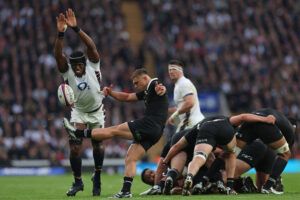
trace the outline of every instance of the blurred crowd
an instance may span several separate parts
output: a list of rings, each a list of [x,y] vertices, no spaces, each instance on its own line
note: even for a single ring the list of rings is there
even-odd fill
[[[273,107],[290,116],[300,118],[300,92],[299,67],[300,47],[299,43],[300,25],[300,2],[293,0],[265,0],[261,1],[215,0],[176,0],[172,1],[158,0],[140,1],[144,22],[145,38],[138,55],[134,55],[130,45],[124,17],[121,10],[121,0],[96,0],[82,1],[60,0],[38,0],[18,1],[0,0],[0,160],[0,165],[7,163],[12,159],[50,159],[53,164],[57,164],[61,160],[69,157],[68,139],[61,123],[63,117],[68,115],[70,109],[59,106],[57,99],[57,87],[62,81],[53,56],[53,44],[57,35],[56,24],[56,16],[70,7],[74,9],[79,26],[93,38],[100,53],[103,85],[115,84],[115,90],[133,91],[130,75],[135,68],[144,64],[144,52],[149,51],[154,59],[157,74],[171,89],[171,84],[167,74],[167,61],[176,58],[182,60],[186,66],[185,73],[194,83],[200,91],[216,91],[225,93],[231,111],[235,113],[247,111],[263,107]],[[107,126],[120,123],[143,115],[143,104],[123,104],[106,98],[105,103]],[[106,157],[124,157],[128,144],[125,140],[111,140],[106,142]],[[64,50],[68,56],[73,50],[85,48],[72,30],[66,30]],[[91,146],[86,139],[83,148],[83,156],[87,158],[91,157]],[[295,152],[300,149],[299,141],[295,146]]]
[[[116,89],[131,91],[130,70],[134,70],[133,57],[128,42],[128,35],[125,30],[124,19],[121,12],[120,1],[100,1],[96,0],[84,1],[76,1],[66,0],[62,1],[50,0],[8,1],[0,0],[0,25],[1,29],[0,38],[0,139],[0,163],[7,163],[12,159],[50,159],[54,165],[69,155],[68,139],[61,123],[64,116],[68,116],[70,110],[59,105],[57,97],[57,88],[62,79],[56,67],[56,63],[53,53],[53,47],[54,41],[57,36],[56,21],[56,16],[70,7],[74,9],[79,26],[91,36],[95,42],[101,56],[101,68],[103,76],[103,86],[114,82]],[[140,114],[143,106],[125,105],[108,99],[105,101],[107,118],[106,126],[119,123]],[[128,146],[127,142],[107,141],[106,157],[124,157]],[[74,50],[85,48],[77,35],[71,30],[67,30],[65,38],[65,45],[64,52],[68,55]],[[83,156],[87,158],[92,157],[90,141],[86,140],[83,147]]]
[[[300,2],[296,0],[249,0],[245,1],[233,0],[192,0],[186,1],[182,0],[166,1],[152,0],[150,1],[140,1],[144,16],[146,36],[143,45],[152,55],[155,60],[156,72],[168,83],[167,67],[168,60],[176,58],[184,61],[186,67],[185,72],[197,87],[199,92],[204,91],[219,91],[226,95],[231,112],[238,113],[265,107],[272,107],[289,116],[300,119],[300,58],[300,45],[299,41],[300,31]],[[295,146],[294,153],[300,154],[299,129],[297,133],[298,141]]]

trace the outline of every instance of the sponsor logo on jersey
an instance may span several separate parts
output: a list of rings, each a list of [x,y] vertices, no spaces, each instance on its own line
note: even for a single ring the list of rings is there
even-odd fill
[[[253,158],[253,157],[249,155],[242,153],[241,156],[242,157],[248,160],[251,160],[252,162]]]
[[[198,138],[197,143],[207,143],[209,141],[205,138],[203,139],[199,139]]]
[[[89,89],[90,89],[90,88],[86,82],[82,82],[77,85],[78,89],[82,91],[86,89],[86,88]]]

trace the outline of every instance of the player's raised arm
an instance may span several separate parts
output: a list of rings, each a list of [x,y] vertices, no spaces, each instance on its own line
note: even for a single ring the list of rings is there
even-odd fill
[[[67,60],[62,51],[63,47],[63,43],[64,33],[67,27],[64,14],[60,13],[58,17],[56,17],[58,34],[56,39],[55,40],[54,49],[54,53],[58,68],[61,73],[63,73],[67,71],[68,69]]]
[[[138,99],[136,93],[132,93],[120,92],[114,91],[112,90],[112,86],[108,87],[104,87],[103,89],[103,92],[105,96],[109,96],[108,95],[119,101],[128,102],[133,101],[137,101]]]
[[[91,62],[95,63],[99,62],[100,58],[100,56],[98,52],[95,44],[93,40],[81,29],[77,26],[77,23],[75,15],[72,9],[69,8],[66,12],[66,21],[67,25],[73,29],[78,34],[81,39],[85,44],[87,48],[87,54],[88,58]]]

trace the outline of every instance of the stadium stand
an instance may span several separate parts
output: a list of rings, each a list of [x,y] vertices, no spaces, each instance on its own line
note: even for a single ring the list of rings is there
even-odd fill
[[[46,0],[42,1],[30,0],[28,1],[0,1],[0,123],[0,166],[7,165],[14,159],[49,159],[52,165],[58,164],[61,160],[68,157],[67,135],[62,127],[62,118],[68,110],[58,104],[56,94],[57,86],[63,81],[58,73],[53,55],[53,45],[56,34],[55,16],[70,7],[78,11],[78,24],[93,37],[100,52],[104,85],[114,84],[117,90],[129,91],[133,90],[129,76],[135,67],[143,65],[148,51],[153,59],[155,70],[171,89],[171,83],[167,77],[166,66],[169,59],[177,58],[183,60],[187,67],[186,72],[200,91],[217,91],[225,94],[231,111],[235,113],[252,110],[261,107],[273,107],[290,116],[300,118],[300,98],[299,61],[300,47],[299,43],[300,25],[299,20],[300,4],[297,0],[277,1],[262,1],[210,0],[202,1],[190,0],[160,1],[138,1],[143,14],[145,37],[137,53],[132,50],[121,6],[121,0],[111,1],[107,0],[73,1],[69,0],[59,1]],[[142,104],[123,104],[107,99],[105,103],[107,119],[107,126],[141,116],[143,109]],[[123,157],[128,145],[125,141],[107,141],[107,157],[116,158]],[[71,30],[66,32],[66,53],[70,55],[70,49],[79,48],[80,43]],[[86,142],[83,154],[85,158],[91,157],[90,143]],[[293,155],[300,155],[299,131]]]
[[[200,1],[193,0],[187,1],[180,0],[172,1],[140,1],[140,5],[144,15],[144,27],[146,34],[143,45],[152,55],[159,76],[168,82],[166,67],[169,60],[175,58],[183,60],[187,67],[186,72],[196,85],[200,93],[206,91],[217,91],[226,95],[231,112],[236,113],[248,111],[263,107],[271,107],[277,109],[285,114],[299,119],[300,115],[299,92],[300,87],[299,70],[299,60],[300,50],[299,46],[300,26],[299,22],[300,2],[295,0],[263,1],[214,0]],[[294,153],[299,155],[299,131],[297,131],[298,141],[295,145]]]

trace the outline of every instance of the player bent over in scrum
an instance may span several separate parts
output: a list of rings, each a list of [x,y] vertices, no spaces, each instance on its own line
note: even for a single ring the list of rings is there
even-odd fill
[[[197,133],[197,139],[196,144],[194,150],[194,155],[193,160],[189,163],[187,176],[185,180],[183,191],[183,195],[190,195],[190,190],[193,184],[193,176],[198,172],[199,168],[205,164],[207,157],[213,150],[217,145],[222,146],[225,151],[225,157],[227,180],[227,194],[237,194],[233,189],[234,184],[233,177],[234,179],[235,161],[236,159],[235,154],[236,140],[234,127],[238,126],[244,122],[258,122],[275,123],[275,119],[272,115],[265,117],[258,116],[251,114],[240,114],[240,115],[229,117],[219,116],[209,117],[205,119],[196,125]],[[168,163],[173,156],[188,144],[185,140],[185,138],[181,138],[171,149],[163,162]]]
[[[128,93],[112,91],[113,90],[109,87],[104,88],[104,93],[120,101],[125,101],[129,102],[143,100],[146,107],[145,114],[143,118],[124,123],[114,126],[106,128],[87,129],[83,130],[76,129],[64,118],[64,125],[71,137],[78,138],[83,138],[81,137],[90,138],[100,141],[114,137],[118,137],[134,141],[128,149],[125,161],[125,173],[123,186],[120,192],[113,196],[116,198],[132,197],[132,195],[130,190],[134,175],[136,174],[136,162],[144,155],[146,151],[158,141],[162,135],[167,118],[168,110],[168,99],[166,93],[166,88],[156,78],[152,79],[150,78],[145,69],[138,69],[132,74],[133,86],[137,89],[138,93]]]
[[[237,136],[237,145],[239,149],[243,149],[245,145],[250,143],[258,138],[264,143],[274,150],[275,150],[278,156],[275,162],[273,167],[272,172],[266,183],[262,186],[261,192],[267,194],[271,193],[276,194],[282,194],[282,192],[279,192],[274,189],[274,185],[286,166],[289,158],[291,157],[291,153],[290,149],[294,143],[296,126],[296,121],[290,120],[281,113],[273,109],[266,108],[264,109],[257,110],[252,113],[258,116],[266,116],[271,114],[276,117],[275,125],[260,123],[245,123],[239,128]]]

